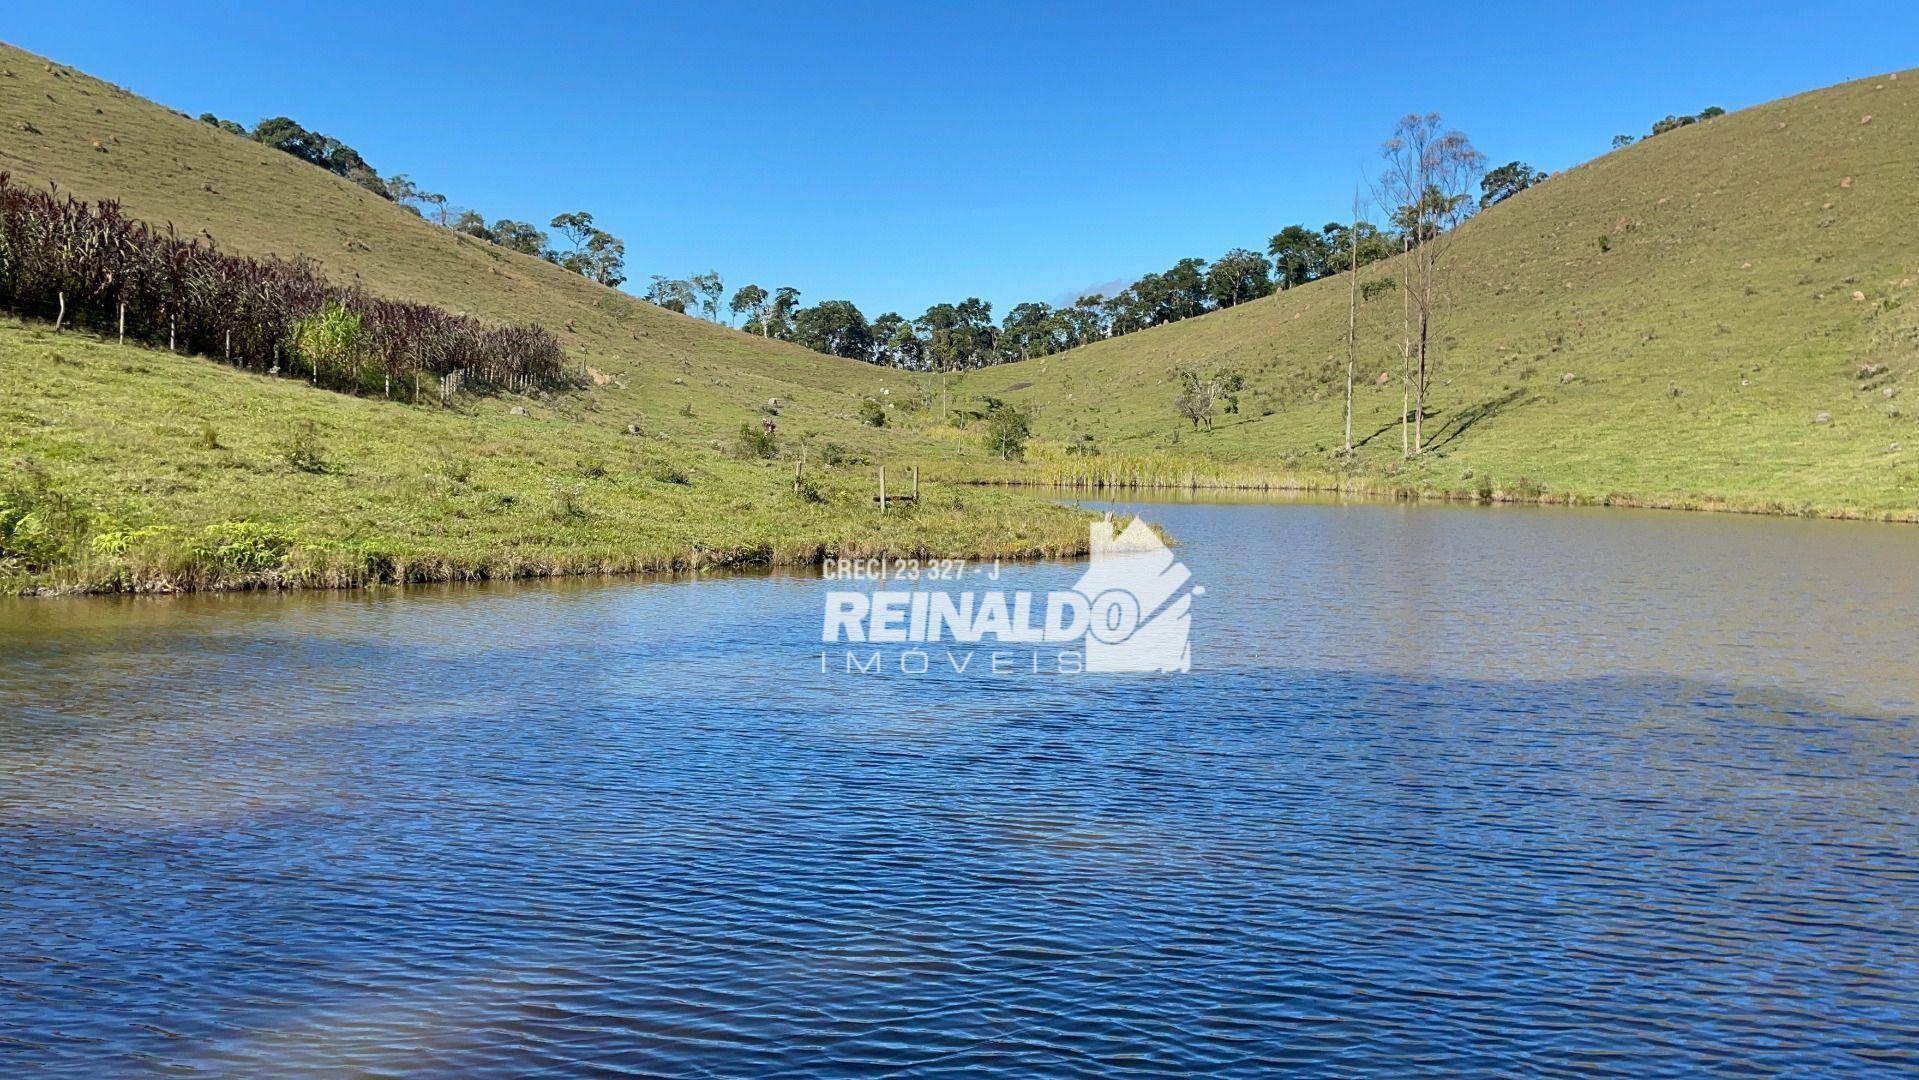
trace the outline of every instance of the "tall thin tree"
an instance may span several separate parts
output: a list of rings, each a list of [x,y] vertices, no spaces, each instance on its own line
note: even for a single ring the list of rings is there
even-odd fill
[[[1409,420],[1412,338],[1410,307],[1411,275],[1409,270],[1411,245],[1410,234],[1402,234],[1402,255],[1399,274],[1402,305],[1402,332],[1401,345],[1402,367],[1401,383],[1402,387],[1402,409],[1400,429],[1402,438],[1402,458],[1411,457],[1409,429]]]
[[[1435,366],[1431,348],[1434,323],[1441,300],[1440,266],[1455,229],[1473,211],[1468,189],[1484,171],[1484,159],[1462,132],[1444,128],[1438,113],[1405,116],[1381,150],[1388,163],[1386,183],[1398,207],[1397,218],[1408,244],[1407,277],[1414,279],[1409,289],[1416,316],[1416,331],[1407,347],[1412,375],[1412,431],[1409,452],[1413,456],[1424,450],[1423,427],[1427,395]]]
[[[1349,231],[1350,249],[1349,278],[1349,316],[1346,341],[1347,357],[1345,388],[1344,452],[1349,458],[1353,451],[1353,401],[1356,361],[1356,321],[1359,292],[1358,273],[1358,239],[1361,211],[1360,197],[1356,188],[1353,203],[1353,223]]]

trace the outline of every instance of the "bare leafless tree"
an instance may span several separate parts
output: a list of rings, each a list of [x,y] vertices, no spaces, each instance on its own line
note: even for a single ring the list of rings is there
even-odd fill
[[[1412,432],[1408,441],[1402,418],[1402,444],[1409,457],[1423,450],[1423,423],[1428,393],[1437,362],[1431,344],[1444,290],[1441,278],[1455,230],[1474,210],[1470,191],[1484,171],[1485,160],[1463,133],[1446,127],[1437,112],[1404,116],[1381,151],[1388,165],[1381,182],[1384,203],[1395,208],[1395,222],[1404,236],[1406,256],[1402,267],[1410,312],[1404,348],[1406,377],[1411,384]]]

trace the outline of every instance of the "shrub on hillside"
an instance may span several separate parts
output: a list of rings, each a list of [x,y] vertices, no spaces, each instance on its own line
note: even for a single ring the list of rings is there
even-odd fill
[[[752,459],[769,459],[779,456],[776,435],[750,423],[742,423],[736,445],[736,451],[740,457]]]
[[[989,398],[986,434],[987,449],[994,456],[1007,461],[1018,460],[1023,457],[1026,442],[1031,432],[1031,416],[1027,411],[1014,404]]]
[[[657,482],[681,486],[689,485],[691,481],[689,474],[681,467],[667,461],[656,466],[648,473],[649,477]]]
[[[316,425],[311,421],[304,421],[293,430],[280,449],[281,458],[289,465],[299,471],[318,474],[328,472],[330,467],[327,457],[327,449],[320,437]]]

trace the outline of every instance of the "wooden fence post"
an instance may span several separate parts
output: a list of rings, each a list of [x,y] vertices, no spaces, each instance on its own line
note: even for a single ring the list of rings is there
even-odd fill
[[[878,479],[879,489],[878,500],[882,516],[886,510],[886,496],[885,467],[882,463],[878,469]]]
[[[919,497],[919,468],[916,464],[912,466],[911,475],[911,497],[913,502],[917,504]]]

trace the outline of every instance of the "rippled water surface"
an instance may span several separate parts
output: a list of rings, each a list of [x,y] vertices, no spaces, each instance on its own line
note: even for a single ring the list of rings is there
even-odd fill
[[[863,675],[819,671],[820,581],[791,577],[542,584],[354,593],[0,604],[0,1074],[706,1075],[1268,1073],[1908,1073],[1919,1066],[1919,528],[1644,513],[1309,505],[1154,505],[1207,594],[1196,601],[1191,676]],[[1011,568],[1010,585],[1066,587],[1078,566]]]

